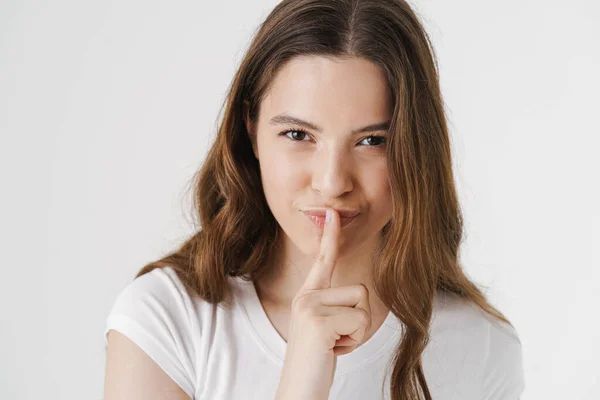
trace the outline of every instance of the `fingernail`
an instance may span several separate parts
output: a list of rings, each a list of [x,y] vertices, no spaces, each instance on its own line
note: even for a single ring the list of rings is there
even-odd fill
[[[331,220],[331,211],[328,209],[326,209],[326,218],[325,223],[328,224]]]

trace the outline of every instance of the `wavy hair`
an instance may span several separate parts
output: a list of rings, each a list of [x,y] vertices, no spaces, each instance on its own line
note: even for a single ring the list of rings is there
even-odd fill
[[[384,226],[373,267],[374,289],[384,303],[403,324],[402,336],[394,354],[390,388],[391,398],[412,400],[431,399],[421,363],[421,355],[428,342],[436,291],[451,293],[471,301],[484,311],[512,326],[505,316],[488,302],[480,289],[466,276],[459,262],[459,248],[463,233],[463,219],[454,184],[450,142],[439,82],[437,60],[429,37],[408,3],[400,0],[285,0],[277,5],[258,28],[232,81],[221,110],[225,109],[217,128],[217,136],[203,164],[193,178],[193,213],[199,220],[199,229],[175,251],[141,268],[136,278],[154,269],[169,266],[174,268],[187,289],[213,304],[228,300],[231,293],[228,283],[228,276],[241,276],[248,280],[256,281],[266,274],[280,228],[269,208],[263,191],[258,161],[253,153],[246,123],[257,120],[259,108],[278,69],[287,61],[296,56],[360,57],[376,64],[385,72],[394,106],[386,151],[393,206],[392,219]]]

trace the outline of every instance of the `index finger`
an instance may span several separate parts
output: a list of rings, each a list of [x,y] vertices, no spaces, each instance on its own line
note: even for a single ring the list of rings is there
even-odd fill
[[[313,265],[301,289],[302,290],[326,289],[331,287],[331,281],[333,273],[338,256],[339,247],[340,223],[339,214],[333,209],[327,209],[331,214],[331,219],[329,223],[325,223],[320,245],[319,255],[316,261]]]

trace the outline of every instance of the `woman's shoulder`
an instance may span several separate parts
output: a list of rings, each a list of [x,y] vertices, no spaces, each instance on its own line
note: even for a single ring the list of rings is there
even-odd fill
[[[210,303],[188,289],[174,268],[167,266],[154,269],[128,282],[118,295],[106,319],[104,335],[106,344],[109,330],[117,330],[133,341],[145,352],[192,398],[199,385],[198,381],[204,372],[203,366],[216,335],[226,336],[234,332],[230,328],[235,317],[234,309],[228,301],[216,304]],[[233,295],[242,283],[239,279],[229,277],[228,282]]]
[[[522,391],[524,387],[523,360],[521,339],[515,327],[491,315],[469,300],[461,298],[455,294],[440,292],[436,298],[431,330],[431,340],[448,350],[451,348],[461,353],[463,358],[468,354],[474,355],[471,366],[475,374],[479,376],[483,393],[491,394],[489,398],[514,398],[513,394]]]
[[[173,268],[169,267],[156,268],[128,282],[118,295],[113,307],[113,311],[125,311],[129,308],[153,302],[158,302],[168,307],[186,305],[191,301],[190,296],[182,282]]]
[[[473,301],[459,297],[455,294],[441,291],[437,293],[435,300],[432,325],[432,329],[439,333],[450,330],[454,331],[461,330],[465,332],[473,330],[488,331],[496,337],[501,337],[520,343],[520,338],[515,328],[511,325],[491,315],[476,305]]]
[[[515,326],[499,319],[483,310],[472,301],[447,292],[438,292],[435,301],[431,330],[432,336],[438,336],[459,335],[470,340],[474,345],[478,344],[487,348],[489,353],[509,353],[515,355],[520,354],[521,348],[521,340]]]
[[[128,282],[118,294],[109,314],[109,319],[129,318],[144,319],[149,321],[169,320],[176,324],[179,328],[192,330],[191,334],[198,334],[204,319],[209,318],[214,318],[216,309],[226,309],[229,302],[225,301],[217,304],[213,304],[203,299],[187,287],[178,273],[173,267],[166,266],[154,269]],[[235,289],[231,279],[229,280],[230,288]]]
[[[153,359],[189,396],[193,399],[198,374],[197,365],[198,339],[201,335],[203,314],[210,315],[210,305],[191,296],[173,268],[169,267],[161,267],[150,271],[130,281],[119,293],[106,319],[104,331],[105,343],[110,330],[116,330],[128,337]]]

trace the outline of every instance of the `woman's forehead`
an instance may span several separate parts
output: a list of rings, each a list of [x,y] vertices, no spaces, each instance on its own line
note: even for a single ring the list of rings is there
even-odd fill
[[[340,123],[350,126],[359,126],[364,122],[369,123],[389,118],[392,112],[391,108],[392,101],[389,95],[386,76],[380,67],[370,61],[360,58],[346,58],[342,59],[318,56],[298,57],[289,61],[281,67],[271,83],[270,88],[261,105],[261,121],[270,120],[273,116],[284,113],[292,114],[311,121],[321,121],[325,130],[329,122],[338,127]]]

